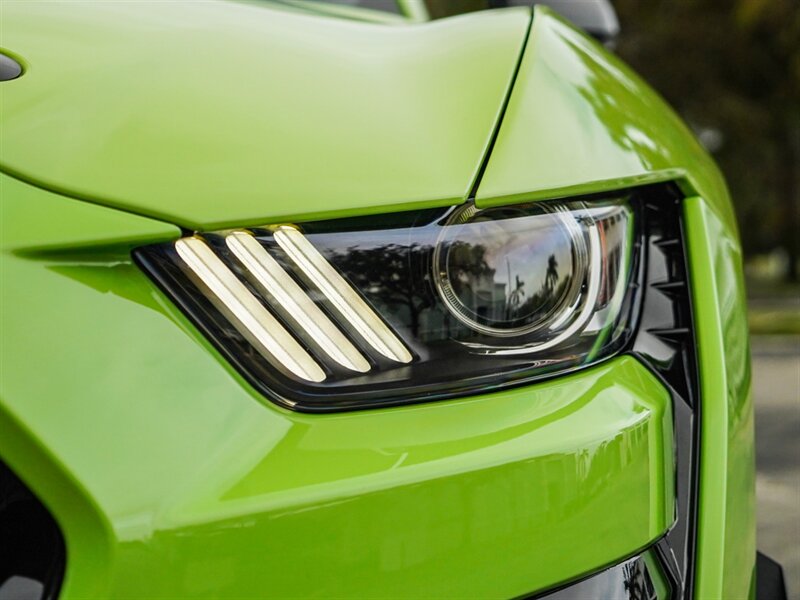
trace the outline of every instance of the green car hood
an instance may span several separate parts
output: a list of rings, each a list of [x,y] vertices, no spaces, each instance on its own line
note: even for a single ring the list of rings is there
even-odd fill
[[[289,10],[270,3],[204,2],[96,2],[64,3],[3,1],[0,28],[1,48],[19,59],[26,71],[20,78],[0,84],[0,170],[63,194],[165,220],[193,229],[252,224],[295,216],[322,217],[356,209],[363,213],[463,202],[474,185],[513,80],[530,22],[530,10],[523,8],[484,12],[427,24],[387,25],[350,21]]]

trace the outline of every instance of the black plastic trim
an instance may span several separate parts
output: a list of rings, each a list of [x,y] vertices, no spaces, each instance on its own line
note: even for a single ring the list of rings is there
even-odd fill
[[[756,561],[756,600],[787,600],[787,593],[782,566],[769,557],[758,551]]]
[[[647,246],[644,251],[647,270],[642,316],[631,353],[644,363],[662,382],[672,396],[674,431],[676,514],[675,522],[665,536],[654,547],[672,582],[674,598],[692,599],[695,576],[696,516],[700,414],[698,371],[695,352],[696,344],[692,317],[691,292],[682,215],[682,196],[675,186],[654,187],[652,202],[648,206],[649,216],[645,219]]]
[[[63,535],[54,519],[47,509],[25,485],[4,463],[0,461],[0,600],[9,600],[21,597],[48,600],[57,598],[64,575],[66,562],[66,548]]]
[[[529,600],[574,600],[578,598],[588,598],[623,600],[668,600],[664,598],[659,598],[656,591],[652,576],[643,555],[639,555],[571,584],[540,595],[528,596]]]

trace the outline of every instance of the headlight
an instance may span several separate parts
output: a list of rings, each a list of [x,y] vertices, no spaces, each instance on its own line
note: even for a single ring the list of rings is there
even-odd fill
[[[137,250],[136,258],[255,386],[273,399],[292,407],[317,410],[373,406],[450,397],[478,390],[485,391],[576,368],[610,356],[626,344],[636,298],[637,201],[633,198],[594,199],[585,201],[532,203],[482,209],[470,203],[451,209],[421,211],[374,217],[214,232]]]

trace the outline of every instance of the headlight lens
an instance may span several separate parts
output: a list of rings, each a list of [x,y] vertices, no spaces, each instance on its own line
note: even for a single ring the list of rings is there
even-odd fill
[[[216,232],[137,250],[136,257],[250,381],[273,399],[293,407],[315,410],[350,408],[434,399],[506,386],[591,363],[617,352],[627,341],[638,279],[635,254],[637,199],[620,197],[567,202],[541,202],[483,209],[471,203],[447,210],[432,210],[365,218]],[[186,259],[188,245],[212,264],[215,281],[204,280],[209,271]],[[229,307],[230,289],[236,292],[237,307]],[[289,339],[285,349],[274,347],[274,340]],[[241,311],[249,305],[255,319]]]
[[[473,205],[467,205],[455,211],[444,227],[434,250],[434,278],[441,297],[452,314],[468,327],[478,332],[498,336],[514,336],[545,329],[559,318],[577,302],[588,266],[586,244],[575,215],[562,205],[537,205],[522,207],[479,209]]]

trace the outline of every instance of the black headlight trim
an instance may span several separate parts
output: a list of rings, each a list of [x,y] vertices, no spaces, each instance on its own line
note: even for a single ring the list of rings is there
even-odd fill
[[[683,195],[674,184],[651,187],[651,200],[646,206],[646,276],[639,329],[629,351],[641,361],[661,380],[672,396],[674,428],[676,519],[671,529],[656,543],[655,548],[672,581],[673,597],[688,600],[694,597],[698,474],[701,420],[699,381],[691,289],[683,214]]]
[[[389,325],[404,342],[414,362],[405,366],[374,352],[357,334],[354,339],[367,360],[377,373],[368,373],[367,377],[375,377],[373,385],[347,385],[340,383],[354,380],[351,373],[323,360],[318,361],[330,379],[323,385],[302,385],[260,361],[254,360],[253,349],[231,325],[230,321],[197,288],[181,267],[173,244],[159,244],[135,249],[134,260],[180,308],[248,382],[269,399],[291,409],[308,412],[327,412],[391,406],[460,397],[478,392],[485,393],[522,385],[585,368],[586,364],[560,365],[557,372],[541,372],[550,364],[539,357],[519,368],[512,365],[503,376],[488,375],[468,381],[458,378],[442,379],[442,373],[452,372],[453,365],[462,365],[463,357],[440,356],[436,364],[428,367],[425,362],[431,349],[414,342],[414,338],[395,323]],[[637,320],[642,273],[642,267],[638,252],[643,240],[641,226],[637,224],[630,263],[631,284],[620,310],[624,315],[624,331],[619,327],[617,339],[605,349],[605,353],[590,363],[596,364],[626,350]],[[305,233],[312,236],[341,231],[355,232],[373,229],[378,224],[382,230],[392,230],[384,224],[395,215],[380,216],[302,224]],[[636,224],[641,221],[645,199],[638,189],[555,200],[552,203],[584,203],[594,209],[598,203],[628,196]],[[290,268],[286,252],[275,239],[274,231],[254,229],[253,233],[300,285],[306,286],[305,275]],[[409,231],[428,226],[450,212],[437,209],[401,214]],[[235,266],[236,262],[222,235],[203,234],[203,239],[226,264]],[[299,341],[313,357],[319,358],[317,348],[295,332],[290,321],[293,317],[276,311],[273,315],[280,324],[300,337]],[[383,374],[391,369],[397,374],[402,369],[413,369],[415,377],[410,380],[388,382]],[[317,298],[319,307],[330,319],[336,319],[335,309],[326,298]],[[256,295],[260,293],[243,275],[240,281]],[[427,268],[412,262],[407,268],[412,271]],[[437,377],[441,380],[433,383],[423,382]]]

